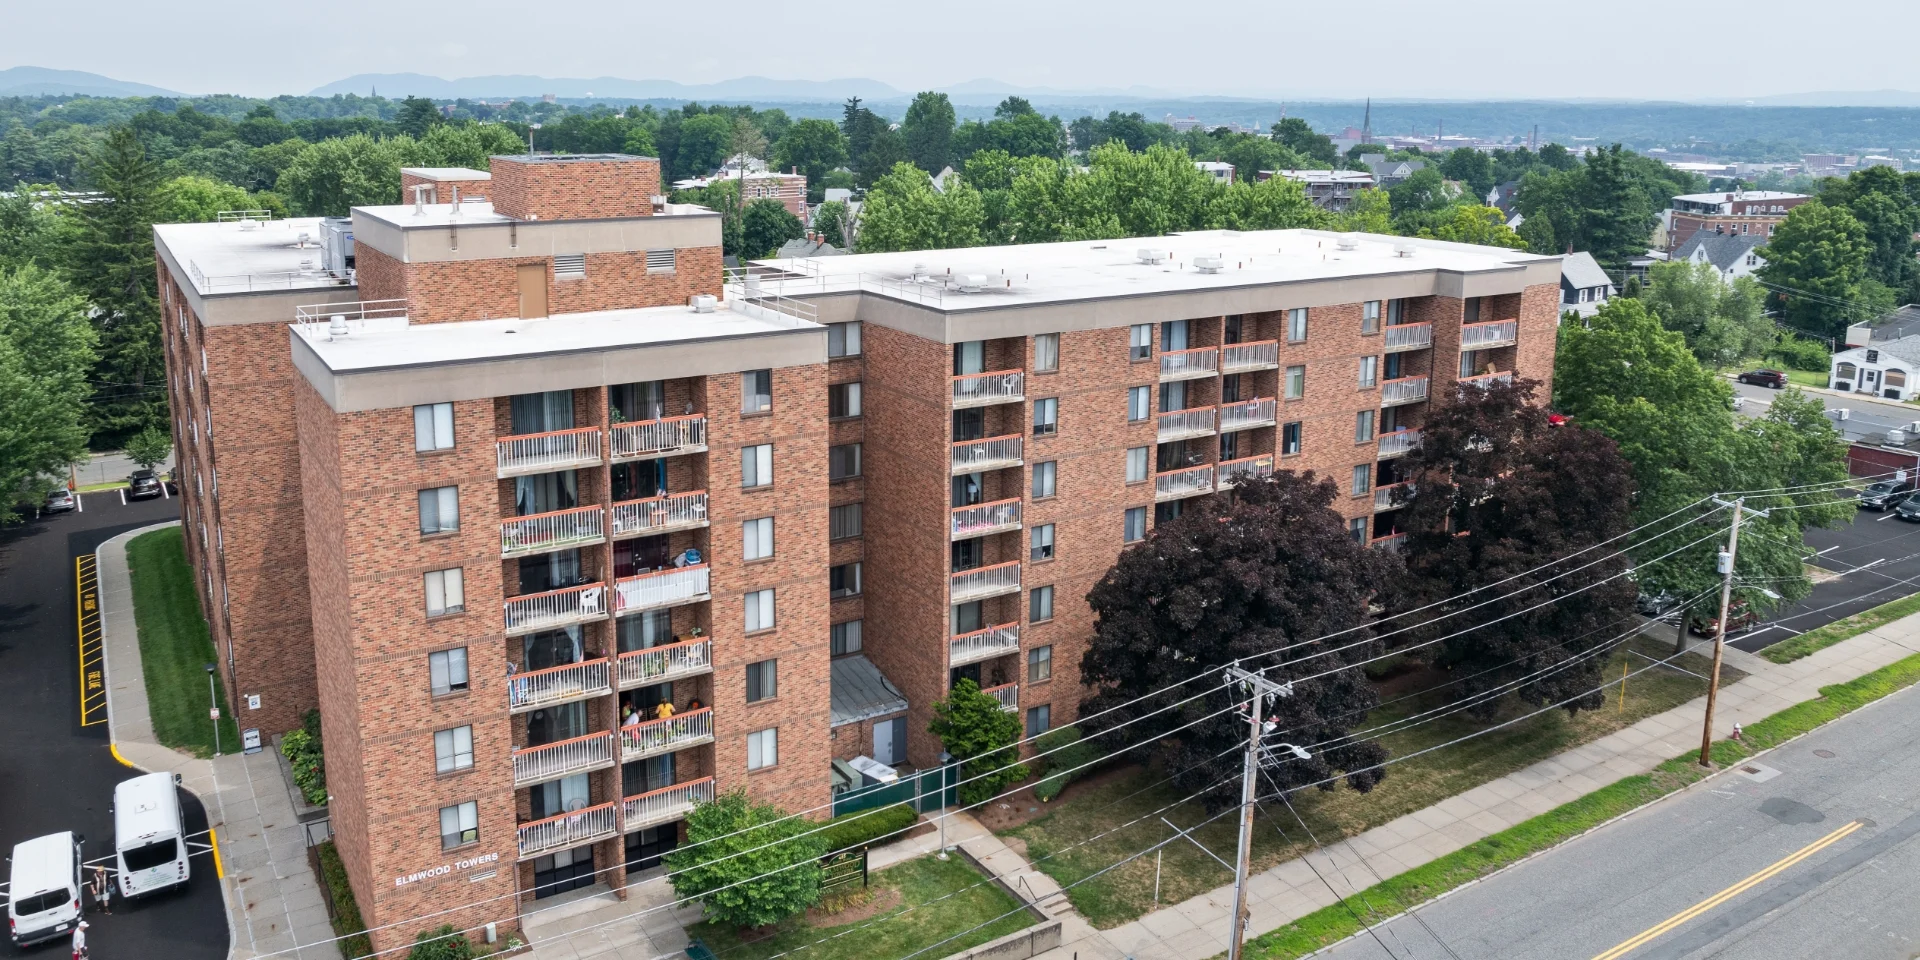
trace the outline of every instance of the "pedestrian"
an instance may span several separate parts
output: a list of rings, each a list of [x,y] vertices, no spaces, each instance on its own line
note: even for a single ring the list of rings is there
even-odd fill
[[[112,885],[107,869],[103,866],[95,865],[92,880],[92,891],[96,904],[104,914],[111,915],[111,909],[110,905]]]
[[[89,955],[86,938],[86,931],[90,925],[83,919],[75,926],[72,937],[72,954],[73,960],[88,960]]]
[[[670,718],[674,715],[675,711],[671,701],[662,701],[657,707],[655,711],[656,719],[666,719]]]

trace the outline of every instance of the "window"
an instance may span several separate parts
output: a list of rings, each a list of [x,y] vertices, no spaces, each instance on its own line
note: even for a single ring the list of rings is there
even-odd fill
[[[863,648],[862,636],[863,620],[853,620],[845,622],[832,624],[830,628],[830,654],[836,656],[860,652]]]
[[[1030,532],[1030,559],[1035,562],[1047,561],[1053,559],[1055,546],[1054,539],[1055,528],[1054,524],[1046,524],[1033,527]]]
[[[1296,365],[1287,367],[1285,371],[1285,399],[1300,399],[1304,397],[1305,377],[1305,365]]]
[[[453,405],[449,403],[434,403],[414,406],[416,452],[427,452],[450,449],[454,447],[453,428]]]
[[[1051,585],[1031,589],[1030,596],[1029,621],[1037,623],[1053,619],[1054,601],[1054,589]]]
[[[1147,515],[1145,507],[1133,507],[1125,510],[1123,536],[1124,542],[1131,543],[1144,540],[1146,536]]]
[[[468,801],[440,808],[439,813],[443,849],[450,849],[478,841],[477,817],[477,801]]]
[[[1302,447],[1302,422],[1297,421],[1284,424],[1282,428],[1281,448],[1280,452],[1283,456],[1300,454]]]
[[[1057,463],[1053,461],[1034,464],[1032,473],[1031,494],[1034,499],[1041,499],[1055,496],[1056,492],[1057,468]]]
[[[1308,327],[1308,310],[1304,308],[1294,308],[1287,311],[1287,341],[1292,342],[1300,342],[1306,340]]]
[[[1151,447],[1142,446],[1127,449],[1126,454],[1126,483],[1144,482],[1148,479]]]
[[[1174,320],[1161,323],[1161,349],[1165,352],[1173,352],[1182,351],[1188,348],[1189,323],[1185,320]]]
[[[750,632],[771,629],[775,626],[775,591],[771,588],[748,593],[744,596],[745,618],[745,631]]]
[[[829,513],[830,540],[839,540],[860,537],[863,532],[863,503],[857,502],[831,507]]]
[[[586,266],[584,254],[556,254],[553,259],[553,265],[554,275],[557,280],[578,279],[584,278],[586,274]]]
[[[436,772],[443,774],[471,768],[474,762],[471,726],[463,726],[452,729],[436,731],[434,736]]]
[[[1128,422],[1141,422],[1147,420],[1151,415],[1151,388],[1146,386],[1129,387],[1128,398]]]
[[[861,327],[859,322],[827,323],[828,357],[833,358],[857,356],[861,354]]]
[[[1041,705],[1027,709],[1026,715],[1026,737],[1033,737],[1046,732],[1050,727],[1050,705]]]
[[[438,696],[469,690],[467,649],[463,647],[429,653],[431,695]]]
[[[1348,520],[1349,535],[1358,543],[1365,544],[1367,540],[1367,518],[1361,517]]]
[[[1392,299],[1387,302],[1387,319],[1388,325],[1397,325],[1405,322],[1405,299]]]
[[[742,391],[741,408],[743,414],[749,414],[769,412],[771,408],[771,371],[766,369],[743,372],[741,376],[741,387]]]
[[[777,697],[777,660],[770,659],[748,664],[746,670],[746,702],[752,703]]]
[[[675,268],[675,249],[656,249],[645,251],[645,261],[647,272],[673,272]]]
[[[1041,334],[1034,337],[1034,370],[1038,373],[1057,372],[1059,364],[1059,334]]]
[[[1369,492],[1371,488],[1372,467],[1368,464],[1360,464],[1354,466],[1352,470],[1351,493],[1355,496],[1360,496]]]
[[[1363,443],[1374,439],[1374,432],[1376,411],[1370,410],[1366,410],[1356,413],[1355,443]]]
[[[859,562],[830,566],[830,598],[835,599],[857,596],[862,593],[862,564]]]
[[[862,416],[862,385],[859,381],[841,384],[834,384],[828,386],[829,415],[830,419],[844,419]]]
[[[418,492],[419,508],[419,526],[422,536],[455,531],[458,527],[458,489],[455,485],[421,490]]]
[[[1033,411],[1033,435],[1038,436],[1047,436],[1056,434],[1058,430],[1058,400],[1053,398],[1034,400]]]
[[[857,477],[862,474],[862,445],[857,443],[830,446],[829,450],[829,481],[835,481]]]
[[[1051,644],[1030,649],[1027,656],[1027,676],[1028,682],[1038,682],[1048,680],[1051,675]]]
[[[744,521],[743,526],[743,558],[746,562],[769,559],[774,555],[774,521],[771,516]]]
[[[1367,301],[1362,304],[1362,317],[1361,332],[1365,335],[1376,334],[1379,330],[1381,315],[1381,301]]]
[[[1463,308],[1463,324],[1479,323],[1481,315],[1481,298],[1477,297],[1466,298]]]
[[[1366,356],[1359,359],[1358,386],[1361,390],[1371,388],[1377,384],[1378,358],[1373,356]]]
[[[1152,355],[1152,324],[1137,324],[1130,327],[1130,346],[1129,357],[1130,361],[1140,361],[1150,359]]]
[[[769,444],[742,447],[742,488],[751,488],[769,486],[774,482],[773,461],[773,446]]]
[[[444,570],[427,572],[424,576],[424,586],[427,617],[435,617],[464,612],[463,568],[451,568]]]
[[[777,727],[749,733],[747,740],[747,766],[750,771],[774,766],[778,763]]]

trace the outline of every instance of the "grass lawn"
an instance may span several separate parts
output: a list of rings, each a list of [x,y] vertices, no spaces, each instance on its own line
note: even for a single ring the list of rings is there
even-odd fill
[[[1826,389],[1829,384],[1827,371],[1810,371],[1786,369],[1784,371],[1790,383],[1799,386]]]
[[[1775,663],[1788,663],[1885,624],[1920,611],[1920,593],[1888,602],[1769,646],[1760,651],[1761,656]]]
[[[1704,693],[1705,681],[1674,671],[1656,668],[1629,680],[1623,710],[1618,705],[1618,684],[1611,688],[1605,708],[1571,717],[1556,710],[1463,743],[1389,766],[1385,780],[1367,795],[1340,786],[1330,792],[1310,790],[1292,795],[1295,806],[1323,844],[1362,832],[1672,708]],[[1172,834],[1157,816],[1082,846],[1067,848],[1101,831],[1146,815],[1184,795],[1168,783],[1114,803],[1159,778],[1160,773],[1142,773],[1057,800],[1051,813],[1006,832],[1024,843],[1029,860],[1064,886],[1072,884]],[[1076,908],[1098,928],[1111,928],[1154,910],[1155,860],[1145,856],[1067,891]],[[1176,903],[1231,882],[1230,872],[1191,844],[1182,842],[1162,848],[1159,903]],[[1406,728],[1382,737],[1392,756],[1402,756],[1461,737],[1535,709],[1510,701],[1488,726],[1456,714]],[[1429,689],[1445,677],[1423,672],[1424,693],[1374,710],[1366,727],[1429,710],[1459,697],[1454,688]],[[1259,818],[1253,841],[1255,870],[1263,870],[1295,855],[1269,820]],[[1192,834],[1222,858],[1231,858],[1238,826],[1227,816]],[[1182,828],[1198,823],[1207,816],[1198,804],[1184,804],[1162,815]],[[1617,679],[1630,658],[1632,671],[1648,665],[1648,660],[1616,649],[1602,675]],[[1641,636],[1630,647],[1654,658],[1671,654],[1671,645]],[[1675,663],[1702,674],[1711,666],[1708,659],[1692,652]],[[1290,816],[1276,806],[1293,840],[1306,842]],[[1723,683],[1744,676],[1723,667]],[[1392,689],[1383,699],[1413,693],[1412,689]]]
[[[986,922],[984,927],[939,947],[934,956],[947,956],[1034,925],[1036,919],[1023,909],[997,920],[993,919],[1019,907],[1019,902],[987,878],[960,855],[943,862],[930,856],[907,861],[870,876],[870,904],[885,906],[879,910],[857,905],[844,912],[848,919],[825,916],[796,917],[766,930],[743,931],[702,922],[687,930],[726,960],[763,960],[803,948],[804,960],[865,960],[903,956]]]
[[[144,677],[154,731],[161,744],[203,757],[212,756],[214,735],[208,712],[208,676],[204,666],[217,658],[195,590],[193,570],[185,558],[180,527],[149,532],[130,541],[127,548]],[[239,734],[222,691],[215,690],[221,712],[221,748],[228,753],[240,750]]]

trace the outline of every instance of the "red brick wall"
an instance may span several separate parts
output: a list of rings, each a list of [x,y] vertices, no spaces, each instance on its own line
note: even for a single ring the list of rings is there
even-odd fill
[[[366,300],[407,297],[410,322],[425,323],[517,317],[520,309],[517,266],[537,262],[548,269],[548,311],[553,314],[685,304],[693,294],[721,294],[721,249],[716,247],[678,249],[673,272],[648,272],[644,252],[587,254],[584,279],[556,279],[552,273],[552,257],[536,257],[404,264],[362,244],[357,255],[359,286]]]
[[[491,193],[491,183],[487,179],[451,181],[433,180],[402,171],[402,186],[399,203],[411,205],[414,201],[413,187],[423,184],[432,188],[425,199],[429,203],[452,203],[456,186],[461,199],[486,199]]]
[[[618,160],[533,160],[511,156],[491,157],[494,210],[517,219],[597,219],[653,215],[652,197],[661,194],[659,160],[651,158],[629,158]]]

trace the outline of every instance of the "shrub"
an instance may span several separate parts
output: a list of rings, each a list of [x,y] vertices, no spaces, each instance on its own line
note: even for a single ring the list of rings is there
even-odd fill
[[[902,803],[844,815],[831,819],[819,835],[829,853],[866,846],[882,839],[892,839],[918,822],[919,816],[909,804]]]
[[[361,957],[371,955],[373,950],[345,870],[334,843],[330,840],[316,846],[323,881],[332,907],[330,918],[334,932],[343,939],[340,944],[343,953],[349,957]]]
[[[1785,335],[1766,353],[1769,358],[1791,369],[1807,371],[1826,371],[1830,369],[1830,355],[1823,345],[1811,340]]]
[[[327,794],[323,753],[319,740],[304,728],[290,731],[283,737],[281,749],[289,764],[295,783],[308,803],[317,806],[327,805]]]
[[[1091,765],[1101,757],[1101,751],[1091,743],[1082,742],[1082,732],[1075,725],[1050,730],[1035,740],[1036,752],[1045,755],[1037,762],[1044,765],[1044,771],[1058,771],[1048,775],[1033,787],[1033,794],[1043,802],[1052,800],[1071,782],[1091,772]]]
[[[819,861],[827,850],[805,818],[791,818],[777,806],[751,801],[743,789],[720,794],[714,801],[697,804],[685,819],[687,842],[664,857],[675,893],[682,898],[702,902],[708,921],[738,928],[753,928],[777,923],[806,910],[819,901],[822,870]]]
[[[449,923],[435,930],[423,931],[417,935],[415,944],[408,955],[408,960],[472,960],[476,955],[466,938],[456,933],[456,929]]]

